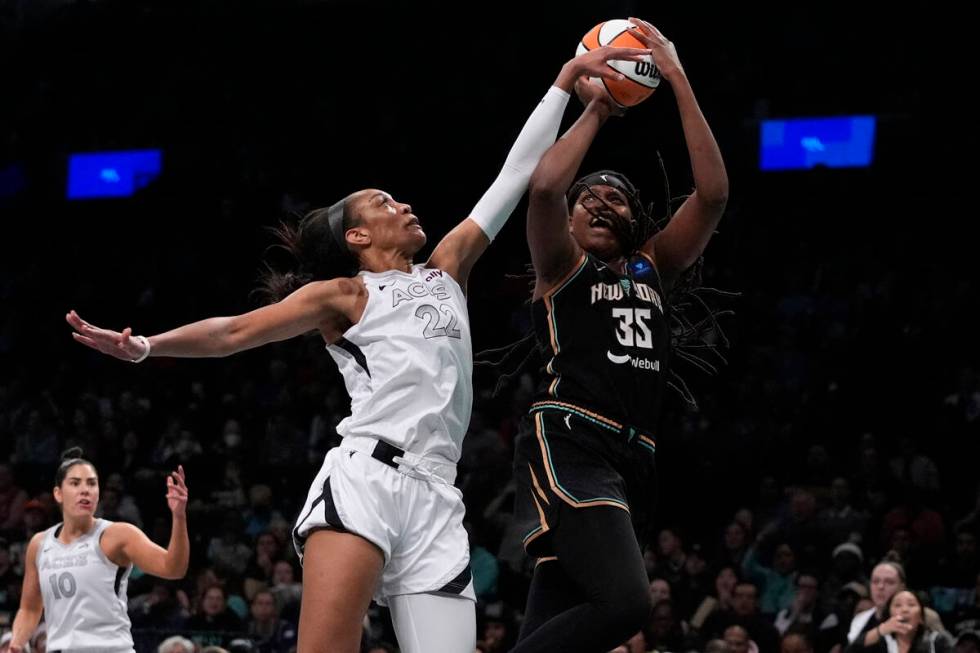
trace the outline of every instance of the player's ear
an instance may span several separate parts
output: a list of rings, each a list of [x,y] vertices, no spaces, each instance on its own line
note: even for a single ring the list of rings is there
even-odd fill
[[[372,240],[370,231],[361,225],[348,229],[345,233],[345,238],[349,246],[366,247],[370,245]]]

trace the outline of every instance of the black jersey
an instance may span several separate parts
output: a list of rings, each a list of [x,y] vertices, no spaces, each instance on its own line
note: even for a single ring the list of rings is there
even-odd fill
[[[552,290],[533,303],[532,312],[537,339],[548,359],[545,378],[536,396],[534,409],[555,408],[587,413],[588,418],[599,423],[605,422],[624,431],[629,438],[643,434],[652,435],[658,422],[665,391],[670,338],[661,281],[651,259],[642,253],[636,253],[627,260],[625,276],[621,276],[592,255],[585,254],[574,270]]]

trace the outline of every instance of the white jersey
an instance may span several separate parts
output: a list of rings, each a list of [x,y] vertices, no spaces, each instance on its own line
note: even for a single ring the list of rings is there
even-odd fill
[[[132,566],[120,567],[111,562],[102,550],[100,542],[103,531],[114,522],[96,518],[94,528],[66,546],[55,537],[62,527],[61,523],[46,531],[37,553],[36,561],[47,629],[47,650],[70,652],[79,651],[121,652],[134,650],[127,610],[126,589]]]
[[[361,319],[347,331],[342,339],[327,348],[339,367],[351,398],[351,414],[337,426],[338,433],[346,438],[367,437],[382,439],[408,452],[437,462],[455,464],[460,457],[462,441],[469,424],[472,402],[472,344],[465,296],[457,282],[446,272],[416,264],[409,273],[394,270],[381,273],[361,272],[360,276],[368,292],[368,299]]]

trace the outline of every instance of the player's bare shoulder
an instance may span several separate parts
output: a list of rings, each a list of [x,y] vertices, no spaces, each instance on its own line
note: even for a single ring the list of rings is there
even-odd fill
[[[360,277],[341,277],[328,280],[311,282],[307,287],[314,298],[324,309],[324,321],[319,330],[329,342],[334,341],[353,324],[358,322],[364,311],[368,297],[368,291]]]
[[[37,554],[46,536],[47,532],[46,530],[34,534],[28,544],[26,551],[26,557],[29,562],[32,562],[36,560]]]

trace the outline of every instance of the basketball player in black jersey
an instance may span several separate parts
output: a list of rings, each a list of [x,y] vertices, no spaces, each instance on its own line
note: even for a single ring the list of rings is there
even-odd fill
[[[546,375],[517,443],[515,470],[519,484],[517,518],[526,524],[525,548],[537,561],[521,635],[515,653],[549,651],[601,653],[616,647],[642,628],[651,608],[643,559],[630,514],[647,503],[670,345],[664,290],[700,257],[726,206],[729,182],[721,155],[671,43],[651,24],[631,18],[636,27],[630,31],[649,48],[662,76],[673,88],[693,169],[695,189],[663,230],[647,238],[641,221],[648,219],[629,180],[612,170],[591,174],[572,184],[583,157],[601,125],[617,109],[597,86],[581,82],[579,92],[589,104],[573,128],[544,155],[531,179],[527,231],[534,269],[533,319],[539,348],[546,353]]]

